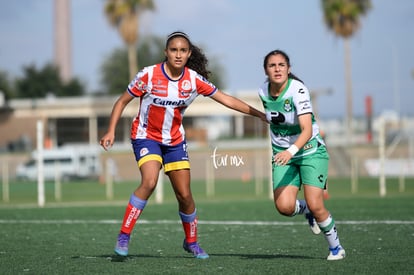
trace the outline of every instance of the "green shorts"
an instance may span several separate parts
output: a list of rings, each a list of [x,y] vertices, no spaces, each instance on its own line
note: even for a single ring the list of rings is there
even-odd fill
[[[318,187],[322,189],[326,188],[326,183],[328,174],[329,156],[325,146],[317,141],[316,139],[312,139],[284,166],[280,166],[275,163],[272,157],[272,177],[273,189],[284,186],[293,185],[301,188],[302,183]],[[287,149],[273,146],[273,156],[279,152]]]

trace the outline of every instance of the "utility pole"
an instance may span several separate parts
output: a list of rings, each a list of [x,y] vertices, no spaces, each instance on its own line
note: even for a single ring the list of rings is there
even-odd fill
[[[71,57],[71,46],[70,7],[70,0],[54,0],[54,56],[54,61],[57,66],[59,70],[60,76],[63,82],[68,82],[72,78]]]

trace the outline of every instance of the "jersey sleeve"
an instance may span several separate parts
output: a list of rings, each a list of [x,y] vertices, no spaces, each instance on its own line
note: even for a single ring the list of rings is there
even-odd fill
[[[293,96],[293,102],[295,106],[297,111],[297,115],[300,115],[313,112],[311,103],[310,98],[310,94],[307,88],[303,85],[298,85],[296,93]]]
[[[149,78],[149,68],[146,67],[139,71],[135,77],[129,84],[127,88],[128,92],[134,97],[138,97],[142,96],[146,92],[150,91],[150,87],[148,86]]]
[[[202,76],[201,75],[197,74],[195,78],[196,83],[196,87],[197,93],[202,95],[205,96],[212,96],[217,90],[217,89],[214,84],[213,84],[206,79]]]

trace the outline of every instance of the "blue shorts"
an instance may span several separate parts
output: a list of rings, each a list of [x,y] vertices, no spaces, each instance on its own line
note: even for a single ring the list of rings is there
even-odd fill
[[[146,139],[136,139],[131,141],[135,156],[137,162],[139,167],[146,162],[151,160],[155,160],[161,163],[164,167],[164,172],[167,172],[175,170],[190,169],[190,165],[189,160],[187,149],[187,145],[186,141],[174,146],[165,145],[152,140]]]

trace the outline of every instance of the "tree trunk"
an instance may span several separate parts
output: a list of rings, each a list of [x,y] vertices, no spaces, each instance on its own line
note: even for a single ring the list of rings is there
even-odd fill
[[[135,42],[134,44],[129,44],[128,47],[128,58],[129,70],[130,80],[133,80],[134,78],[137,73],[138,64],[137,59],[137,51],[135,46]]]
[[[353,102],[352,87],[351,64],[351,53],[350,42],[348,38],[344,38],[345,70],[346,97],[346,132],[347,140],[348,144],[352,144],[353,130],[353,124],[352,122],[353,118]]]

